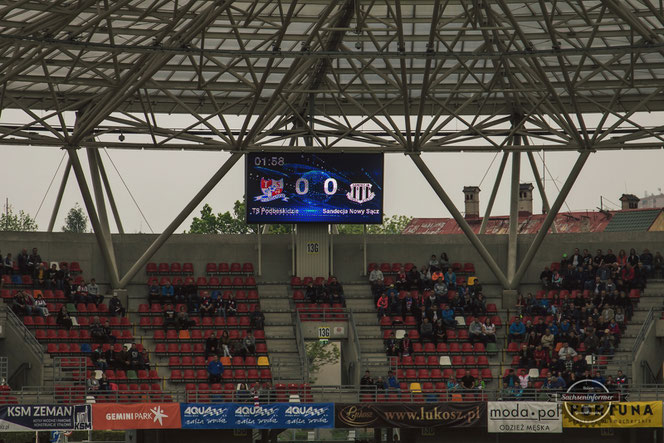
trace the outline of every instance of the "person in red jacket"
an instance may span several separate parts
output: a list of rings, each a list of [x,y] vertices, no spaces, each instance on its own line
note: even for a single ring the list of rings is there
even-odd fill
[[[628,291],[632,288],[632,286],[635,276],[635,272],[634,268],[630,264],[626,264],[622,271],[621,275],[623,284],[625,290]]]
[[[378,300],[376,304],[378,311],[378,315],[379,321],[382,317],[386,316],[388,305],[388,298],[386,294],[382,293]]]

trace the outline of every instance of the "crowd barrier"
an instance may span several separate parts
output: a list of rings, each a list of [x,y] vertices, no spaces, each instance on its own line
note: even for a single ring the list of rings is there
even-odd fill
[[[79,405],[0,405],[0,432],[71,430],[187,429],[287,429],[344,428],[486,428],[488,433],[559,433],[568,428],[596,429],[613,428],[662,428],[663,401],[604,401],[596,402],[591,399],[586,402],[498,401],[429,403],[278,403],[263,404],[231,403],[103,403]]]

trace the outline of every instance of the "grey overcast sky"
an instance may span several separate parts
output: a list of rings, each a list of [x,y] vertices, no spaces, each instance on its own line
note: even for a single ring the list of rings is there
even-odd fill
[[[154,231],[161,232],[172,219],[228,157],[227,153],[132,151],[108,150],[110,156]],[[664,185],[663,171],[664,154],[663,150],[598,152],[592,155],[561,210],[596,210],[600,203],[600,195],[617,205],[621,194],[627,192],[643,197],[645,191],[657,194]],[[50,191],[49,185],[65,152],[56,148],[33,148],[0,146],[0,195],[3,207],[7,198],[15,210],[23,210],[36,216],[40,230],[46,230],[66,159],[62,163]],[[448,213],[410,160],[401,154],[388,154],[385,163],[385,211],[387,215],[404,214],[416,217],[448,217]],[[463,213],[462,186],[480,184],[495,155],[470,153],[452,154],[424,154],[426,162]],[[126,233],[151,232],[105,153],[103,158],[123,220]],[[234,201],[243,197],[244,162],[240,161],[205,200],[217,213],[231,209]],[[546,188],[550,201],[554,199],[576,156],[568,153],[548,153],[546,157],[546,165],[553,179],[546,175]],[[67,211],[77,202],[83,203],[73,172],[70,177],[56,225],[56,231],[61,229]],[[481,184],[481,211],[485,209],[500,160],[498,156]],[[505,215],[508,211],[509,162],[493,213]],[[522,182],[532,181],[533,177],[525,157],[522,161]],[[178,233],[188,228],[192,217],[200,213],[200,207],[179,227]],[[534,205],[536,213],[541,209],[541,200],[536,194]],[[81,159],[86,166],[85,151],[81,150]],[[540,170],[542,165],[541,155],[536,154]],[[45,196],[41,209],[36,212]]]

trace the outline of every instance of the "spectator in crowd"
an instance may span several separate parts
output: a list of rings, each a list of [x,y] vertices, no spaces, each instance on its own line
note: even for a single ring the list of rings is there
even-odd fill
[[[664,258],[659,251],[657,251],[653,259],[653,274],[657,277],[661,278],[664,274]]]
[[[34,300],[33,310],[37,313],[43,317],[47,317],[49,314],[48,307],[47,309],[47,304],[41,293],[39,293]]]
[[[369,279],[371,286],[372,293],[374,297],[374,301],[376,301],[384,289],[384,277],[382,271],[377,267],[370,272]]]
[[[628,381],[626,376],[624,375],[622,370],[618,370],[615,379],[615,383],[618,388],[622,389],[626,389],[628,386]]]
[[[216,335],[216,334],[213,330],[212,332],[205,342],[205,350],[204,355],[207,362],[210,355],[220,355],[220,342]]]
[[[95,368],[99,370],[104,371],[108,369],[108,364],[105,351],[103,352],[101,347],[97,347],[90,355],[92,361]]]
[[[34,276],[38,268],[42,263],[42,259],[38,252],[37,248],[32,248],[32,252],[28,258],[27,265],[27,272],[29,275]]]
[[[101,378],[97,381],[99,382],[99,386],[98,390],[103,392],[112,390],[111,389],[110,382],[105,372],[103,372]]]
[[[520,317],[517,317],[511,324],[509,328],[509,336],[510,340],[515,341],[522,341],[524,338],[526,333],[526,329]]]
[[[98,306],[103,303],[104,299],[104,295],[100,293],[100,290],[96,282],[96,278],[90,278],[90,282],[87,286],[88,294],[88,298],[90,302],[94,303]]]
[[[176,316],[177,326],[177,330],[187,330],[196,323],[192,320],[191,320],[187,311],[185,307],[181,306],[179,311]]]
[[[205,291],[199,307],[199,311],[201,318],[207,315],[207,316],[214,317],[216,309],[215,305],[212,300],[207,291]]]
[[[140,364],[140,368],[149,371],[151,367],[150,358],[147,349],[143,348],[140,352],[140,356],[139,358]]]
[[[515,373],[514,369],[510,368],[508,371],[507,375],[504,376],[502,380],[504,385],[508,387],[514,387],[518,385],[519,385],[519,380],[516,374]]]
[[[120,299],[119,298],[117,293],[114,293],[109,302],[109,313],[115,316],[119,316],[124,317],[126,314],[125,308],[124,308]]]
[[[148,295],[149,301],[150,306],[154,303],[160,303],[161,301],[161,288],[157,284],[155,280],[149,287]]]
[[[230,294],[229,298],[225,301],[224,308],[224,313],[225,311],[224,318],[228,316],[232,317],[237,315],[237,302],[234,294]]]
[[[6,379],[5,378],[1,378],[3,379],[0,379],[0,392],[5,393],[9,392],[11,391],[11,387],[8,384]]]
[[[136,343],[132,343],[131,347],[129,349],[129,354],[128,358],[129,362],[129,368],[133,370],[139,370],[142,368],[141,355]]]
[[[389,303],[387,295],[383,292],[380,296],[376,304],[378,312],[378,318],[379,320],[383,317],[387,316],[388,303]]]
[[[484,336],[487,343],[496,343],[496,328],[495,324],[491,320],[491,319],[487,317],[482,325],[482,333]]]
[[[29,257],[27,253],[27,249],[22,249],[21,253],[17,256],[17,261],[20,275],[26,275],[30,274],[31,276],[31,273],[28,268],[28,265]]]
[[[172,286],[170,281],[166,280],[160,289],[160,293],[161,297],[160,302],[164,304],[174,303],[174,287]]]
[[[219,358],[219,356],[215,356],[213,360],[209,362],[207,369],[209,377],[209,383],[212,384],[221,382],[221,379],[224,369],[223,365]]]
[[[220,344],[222,352],[224,357],[232,357],[231,350],[231,340],[229,334],[227,330],[224,330],[220,338]]]
[[[248,331],[247,334],[242,341],[242,346],[243,352],[245,357],[249,355],[255,355],[256,345],[256,340],[252,332],[253,331]]]
[[[363,377],[362,377],[360,382],[361,390],[364,389],[368,389],[370,386],[372,391],[375,384],[374,380],[371,376],[369,370],[366,370]]]
[[[68,330],[70,330],[73,326],[73,321],[68,312],[65,306],[63,305],[59,311],[57,316],[56,323],[57,324],[62,327]]]
[[[467,390],[471,390],[475,388],[475,377],[469,372],[471,371],[467,371],[465,375],[461,378],[461,385],[462,389]]]
[[[24,315],[31,316],[34,308],[34,298],[29,293],[19,289],[14,296],[12,308],[16,314],[20,316]]]
[[[265,322],[265,316],[258,305],[255,310],[251,313],[250,318],[250,325],[253,330],[263,330]]]
[[[392,370],[388,370],[388,375],[385,381],[385,389],[388,390],[399,390],[400,386],[398,380],[396,376]]]
[[[167,327],[172,327],[179,332],[180,328],[179,324],[176,320],[177,314],[173,308],[172,304],[167,304],[164,310],[164,314],[163,328],[165,332],[169,328]]]
[[[87,392],[89,392],[93,394],[97,392],[99,389],[100,385],[98,379],[96,378],[94,373],[93,373],[87,378],[86,383],[86,388]]]
[[[468,327],[469,337],[470,342],[474,344],[477,342],[486,343],[487,339],[485,335],[483,334],[483,330],[482,325],[477,318],[474,318]]]

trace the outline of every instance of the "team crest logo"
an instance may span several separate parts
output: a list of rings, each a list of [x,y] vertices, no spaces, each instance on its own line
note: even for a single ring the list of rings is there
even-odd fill
[[[259,196],[254,197],[256,201],[267,202],[272,201],[277,199],[281,199],[284,201],[288,201],[288,197],[283,193],[284,188],[283,183],[284,183],[283,179],[279,180],[261,178],[261,190],[264,194]]]
[[[346,195],[348,200],[352,201],[359,204],[362,204],[372,200],[375,196],[375,193],[371,191],[372,184],[368,183],[353,183],[350,185],[351,189]]]

